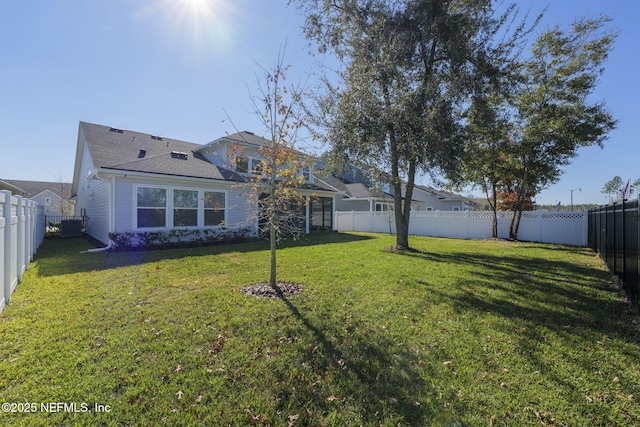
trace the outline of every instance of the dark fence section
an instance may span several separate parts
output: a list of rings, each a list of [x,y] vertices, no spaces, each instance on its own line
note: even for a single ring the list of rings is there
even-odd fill
[[[623,284],[627,296],[634,307],[638,310],[640,301],[640,280],[639,269],[640,265],[639,252],[640,240],[639,211],[639,199],[618,203],[589,210],[588,223],[589,232],[588,236],[589,246],[595,251],[599,253],[606,262],[610,270],[619,277]]]

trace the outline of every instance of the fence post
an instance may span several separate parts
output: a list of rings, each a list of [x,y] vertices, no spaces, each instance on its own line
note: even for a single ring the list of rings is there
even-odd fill
[[[28,269],[29,264],[31,260],[31,249],[32,235],[31,226],[32,220],[31,205],[32,201],[25,198],[25,261],[25,269]]]
[[[625,224],[625,199],[623,199],[622,202],[622,277],[625,278],[626,274],[626,247]],[[624,284],[625,288],[627,287],[626,283]]]
[[[25,267],[25,220],[24,209],[25,199],[21,196],[15,196],[18,200],[17,209],[17,216],[18,220],[17,231],[17,272],[18,282],[22,282],[22,277]]]
[[[467,210],[468,211],[464,211],[464,214],[466,226],[466,237],[467,239],[470,237],[470,233],[469,216],[469,211]]]
[[[637,264],[636,273],[636,279],[635,283],[636,287],[636,297],[635,306],[637,310],[640,309],[639,304],[640,306],[640,194],[636,204],[636,214],[639,219],[638,221],[635,221],[637,230],[636,231],[637,244],[636,249],[636,260]]]
[[[5,305],[10,303],[12,280],[11,276],[12,268],[12,230],[12,195],[10,191],[6,190],[0,190],[5,196],[5,203],[3,211],[3,217],[5,224],[4,243],[4,256],[2,260],[4,266],[3,285],[3,291]]]
[[[5,305],[5,285],[4,287],[5,279],[5,259],[6,261],[5,252],[5,225],[6,221],[5,217],[6,207],[6,203],[7,195],[2,191],[0,191],[0,312],[2,311]]]
[[[610,226],[612,234],[612,245],[611,249],[610,256],[613,261],[613,262],[614,263],[609,265],[611,270],[615,273],[616,243],[616,234],[615,215],[616,209],[615,202],[613,203],[612,212],[612,216],[613,220]]]
[[[542,222],[542,216],[540,211],[533,211],[536,213],[538,226],[538,242],[542,242],[542,233],[543,229]]]

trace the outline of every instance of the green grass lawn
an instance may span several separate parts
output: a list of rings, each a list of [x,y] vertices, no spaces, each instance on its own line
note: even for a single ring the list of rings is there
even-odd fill
[[[411,237],[412,244],[426,253],[397,253],[384,250],[395,242],[390,235],[328,233],[288,244],[279,250],[279,280],[304,284],[304,292],[281,301],[244,296],[239,288],[268,278],[269,256],[267,243],[144,252],[78,254],[89,245],[83,240],[46,240],[0,318],[0,402],[35,403],[36,413],[0,413],[1,425],[215,426],[219,425],[296,426],[395,426],[399,425],[468,426],[632,426],[640,421],[640,346],[637,321],[599,258],[586,249],[541,244]],[[49,403],[68,403],[67,409]]]

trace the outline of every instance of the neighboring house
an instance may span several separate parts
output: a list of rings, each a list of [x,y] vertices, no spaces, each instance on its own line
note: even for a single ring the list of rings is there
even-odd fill
[[[342,198],[336,198],[336,211],[358,211],[381,212],[392,210],[394,205],[393,188],[388,184],[375,184],[356,166],[351,165],[346,173],[333,173],[323,170],[317,174],[317,179],[343,194]],[[410,209],[417,211],[457,211],[472,210],[476,203],[471,199],[458,195],[441,191],[422,185],[415,185]]]
[[[245,182],[257,171],[261,147],[268,145],[269,141],[246,131],[223,137],[204,145],[148,134],[88,123],[80,122],[79,127],[72,193],[76,201],[76,212],[84,212],[89,218],[87,234],[106,244],[110,232],[166,231],[177,228],[198,229],[242,228],[249,227],[253,233],[257,232],[258,224],[250,221],[256,209],[247,199]],[[332,228],[335,190],[316,180],[311,168],[304,170],[305,184],[302,190],[308,201],[305,211],[305,231],[309,232],[316,228]]]
[[[74,214],[74,206],[71,200],[71,183],[13,180],[3,180],[7,183],[17,189],[14,193],[30,199],[36,202],[40,205],[44,206],[44,212],[45,216],[69,216]]]
[[[4,180],[0,180],[0,190],[6,190],[10,191],[13,195],[16,195],[23,196],[26,192],[20,188],[19,188],[14,185],[8,183],[8,182]]]
[[[337,211],[378,211],[389,210],[389,206],[393,204],[393,197],[381,191],[376,190],[372,187],[361,182],[350,182],[346,179],[324,172],[316,172],[316,179],[338,192],[343,196],[336,198],[335,205]]]
[[[413,199],[421,202],[420,206],[417,210],[426,211],[457,211],[474,210],[478,204],[472,199],[452,193],[437,190],[427,186],[421,185],[414,186]]]

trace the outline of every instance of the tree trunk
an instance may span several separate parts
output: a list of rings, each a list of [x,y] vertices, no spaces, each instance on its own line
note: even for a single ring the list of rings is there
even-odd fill
[[[270,274],[269,285],[274,288],[276,287],[277,267],[276,259],[277,249],[277,241],[276,228],[274,223],[270,220]]]
[[[392,128],[389,133],[391,158],[392,174],[394,193],[394,214],[396,226],[396,243],[397,249],[402,250],[409,248],[408,237],[408,221],[407,221],[403,211],[402,196],[402,182],[399,177],[399,159],[397,147],[397,142]]]
[[[402,185],[400,182],[400,196],[399,200],[402,208],[399,215],[402,219],[402,229],[397,228],[397,245],[399,248],[410,249],[408,238],[409,234],[409,228],[411,212],[411,204],[415,182],[416,161],[414,157],[409,163],[409,168],[404,198],[404,205],[402,206],[402,197],[401,190]]]
[[[518,210],[514,212],[514,216],[513,216],[510,228],[510,238],[517,241],[517,237],[521,218],[522,214],[522,208],[519,208]]]
[[[389,148],[391,160],[391,170],[392,182],[394,190],[394,212],[396,228],[396,243],[397,249],[409,249],[408,236],[409,218],[410,212],[404,212],[402,202],[402,182],[400,178],[400,169],[399,165],[400,159],[400,154],[398,148],[394,124],[388,120],[386,125],[387,133],[389,140]],[[381,85],[383,92],[385,107],[386,111],[391,111],[392,102],[388,90],[389,84],[385,74],[381,79]],[[410,172],[409,180],[411,181],[411,193],[413,189],[413,180],[414,178]],[[413,176],[415,173],[415,159],[409,168],[413,167],[414,171]]]
[[[276,288],[277,266],[276,260],[277,252],[277,233],[278,209],[276,198],[276,189],[277,159],[277,146],[275,136],[272,136],[270,165],[269,188],[269,213],[268,217],[270,236],[270,275],[269,284],[272,288]]]
[[[492,192],[493,202],[489,201],[489,203],[492,209],[493,214],[492,223],[492,237],[494,238],[498,238],[498,232],[497,209],[497,192],[496,185],[492,183]]]
[[[524,208],[525,200],[527,192],[528,180],[528,173],[526,169],[525,170],[524,175],[521,183],[520,183],[517,200],[515,205],[514,214],[511,222],[509,235],[510,239],[517,240],[517,238],[522,212]]]
[[[405,216],[402,212],[402,204],[401,187],[401,183],[396,184],[398,185],[394,185],[394,196],[396,231],[396,243],[397,249],[402,250],[409,249],[408,234],[408,221],[405,220]]]

